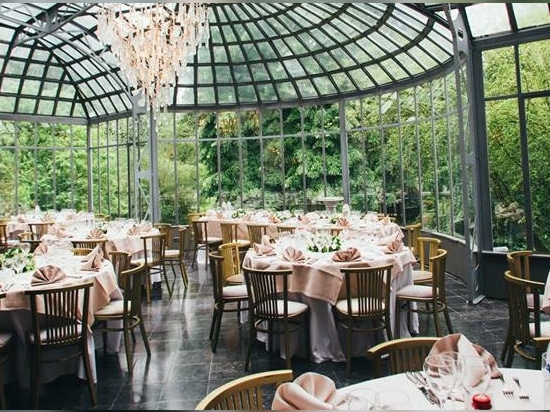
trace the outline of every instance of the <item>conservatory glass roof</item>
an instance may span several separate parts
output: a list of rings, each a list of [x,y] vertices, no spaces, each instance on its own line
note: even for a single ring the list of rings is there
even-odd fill
[[[214,110],[277,105],[290,106],[310,102],[326,102],[367,93],[394,89],[427,79],[441,70],[449,70],[453,63],[453,45],[448,23],[439,3],[210,3],[210,38],[207,45],[199,48],[179,77],[173,95],[172,110]],[[107,46],[102,45],[96,36],[98,3],[0,3],[0,116],[19,115],[58,117],[96,121],[112,116],[126,115],[131,111],[133,90],[129,90],[115,58]],[[542,24],[548,23],[548,5],[542,9]],[[487,25],[472,25],[482,36]],[[509,12],[503,2],[492,7]],[[507,30],[504,23],[493,30]]]

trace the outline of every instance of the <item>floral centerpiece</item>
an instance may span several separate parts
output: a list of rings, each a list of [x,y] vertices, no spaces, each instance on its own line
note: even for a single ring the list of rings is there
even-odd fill
[[[311,235],[307,247],[309,251],[316,252],[321,252],[323,253],[337,251],[341,250],[342,246],[342,242],[339,236],[334,236],[328,233],[324,232],[318,232]]]
[[[235,219],[240,218],[247,214],[246,210],[242,208],[237,208],[232,212],[231,217]]]

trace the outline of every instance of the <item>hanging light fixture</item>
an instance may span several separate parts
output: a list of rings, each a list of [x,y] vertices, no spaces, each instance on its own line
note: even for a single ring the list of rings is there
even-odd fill
[[[209,38],[208,8],[206,3],[101,3],[101,11],[98,15],[97,36],[104,45],[110,44],[112,52],[118,60],[122,71],[126,76],[131,86],[142,91],[147,105],[155,114],[170,103],[172,97],[171,88],[175,83],[181,69],[187,65],[188,56],[194,55],[201,44],[206,44]]]

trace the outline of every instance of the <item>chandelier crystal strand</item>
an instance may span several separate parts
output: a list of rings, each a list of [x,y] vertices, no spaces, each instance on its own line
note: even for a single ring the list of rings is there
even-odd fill
[[[109,45],[131,87],[142,91],[147,106],[156,114],[170,103],[172,96],[171,89],[175,84],[180,72],[187,64],[188,56],[195,55],[199,45],[205,45],[209,39],[209,26],[208,17],[209,9],[205,3],[101,3],[102,10],[98,15],[97,35],[102,44]]]

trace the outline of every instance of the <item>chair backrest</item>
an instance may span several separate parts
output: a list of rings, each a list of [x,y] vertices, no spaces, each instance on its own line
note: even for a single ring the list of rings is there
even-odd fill
[[[143,241],[143,250],[145,263],[147,267],[154,267],[159,266],[164,264],[165,256],[165,242],[166,236],[162,233],[155,234],[143,235],[141,237]]]
[[[219,246],[219,252],[224,258],[222,265],[222,271],[224,280],[230,277],[241,273],[241,265],[239,244],[237,241],[232,243],[224,243]]]
[[[282,304],[282,314],[285,320],[288,316],[288,279],[292,274],[292,269],[269,270],[254,269],[244,266],[242,268],[246,283],[249,301],[249,314],[257,319],[272,321],[281,320],[281,302]]]
[[[172,225],[168,223],[155,223],[154,222],[153,227],[157,228],[161,233],[165,234],[166,239],[165,240],[165,245],[167,249],[171,249],[173,244],[172,229]]]
[[[431,237],[417,236],[417,254],[419,262],[420,269],[427,269],[431,272],[432,270],[430,266],[430,257],[434,256],[438,249],[441,243],[439,239]]]
[[[64,286],[40,288],[33,288],[25,290],[25,294],[30,298],[33,342],[44,348],[52,349],[77,344],[82,340],[86,341],[88,327],[82,325],[88,325],[89,305],[89,295],[93,282],[73,284]]]
[[[247,223],[247,228],[249,239],[251,245],[255,243],[261,244],[263,235],[267,235],[267,225],[265,224],[251,223]]]
[[[208,239],[208,222],[200,220],[192,220],[193,234],[193,238],[196,245],[205,244]]]
[[[107,213],[94,212],[94,217],[95,221],[106,222],[108,222],[110,219],[110,215],[106,214]]]
[[[422,370],[425,357],[428,355],[434,343],[441,339],[438,337],[413,337],[409,338],[400,338],[382,342],[368,349],[366,357],[374,362],[374,367],[375,377],[380,377],[387,374],[391,375],[401,373],[408,371],[417,371]],[[384,363],[387,358],[387,371],[384,367]]]
[[[223,274],[223,262],[225,258],[217,251],[213,251],[208,254],[213,287],[213,293],[215,302],[220,302],[223,297],[223,288],[225,285]]]
[[[182,226],[179,226],[177,230],[178,232],[178,241],[179,259],[183,259],[186,253],[187,241],[187,236],[189,227],[186,225]]]
[[[381,266],[367,266],[358,263],[339,269],[344,277],[344,286],[346,291],[347,309],[347,314],[353,314],[354,318],[367,319],[374,319],[378,320],[383,318],[385,322],[390,322],[390,308],[391,274],[392,264]],[[385,327],[382,324],[380,328]]]
[[[29,228],[32,233],[39,239],[44,235],[48,233],[48,228],[55,223],[53,221],[49,221],[47,222],[40,222],[28,223]]]
[[[117,276],[118,284],[121,288],[123,286],[122,273],[123,272],[131,268],[131,262],[132,254],[122,251],[110,251],[109,256],[110,260],[113,266],[113,268]]]
[[[94,249],[86,248],[74,248],[73,246],[73,255],[76,256],[85,256],[92,252],[93,250]]]
[[[276,226],[278,233],[295,233],[296,227],[295,225],[285,224],[277,224]]]
[[[187,214],[187,223],[189,224],[194,221],[198,219],[203,216],[204,216],[204,213],[202,212],[191,212]]]
[[[418,222],[419,223],[412,224],[405,226],[407,237],[406,235],[407,245],[414,255],[418,257],[418,242],[417,240],[421,233],[422,223]]]
[[[8,247],[8,238],[7,223],[0,223],[0,248],[4,248]]]
[[[229,222],[223,221],[220,222],[221,234],[222,243],[232,243],[237,242],[238,238],[238,224],[234,222]]]
[[[430,259],[430,267],[432,274],[432,288],[434,296],[437,294],[440,301],[446,303],[446,265],[447,251],[444,249],[437,249],[433,255]]]
[[[258,373],[245,376],[229,382],[221,386],[214,390],[198,403],[194,410],[269,410],[272,405],[264,405],[266,389],[273,388],[275,389],[283,383],[293,381],[293,371],[290,369],[284,369]]]
[[[71,242],[73,246],[73,248],[84,248],[93,249],[98,246],[99,246],[102,252],[104,257],[108,256],[107,255],[106,250],[106,243],[109,241],[105,238],[101,238],[97,239],[91,239],[75,240],[71,240]]]
[[[517,276],[529,280],[531,279],[530,270],[530,258],[534,252],[531,250],[521,250],[519,251],[514,251],[510,252],[505,256],[507,256],[508,268],[514,276]]]
[[[141,321],[142,305],[142,295],[141,286],[145,276],[146,268],[144,261],[138,265],[133,265],[128,269],[120,271],[120,284],[121,288],[124,292],[124,317],[132,316],[136,316],[136,321]]]

